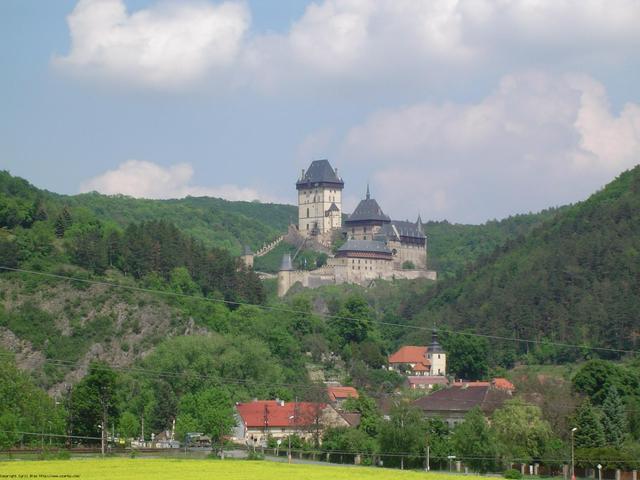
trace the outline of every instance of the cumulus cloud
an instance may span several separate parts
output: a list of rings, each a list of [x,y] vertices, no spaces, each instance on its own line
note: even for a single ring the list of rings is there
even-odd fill
[[[109,171],[83,182],[80,188],[81,192],[96,191],[107,195],[121,194],[139,198],[159,199],[178,198],[189,196],[205,196],[222,198],[234,201],[251,201],[256,200],[273,201],[272,197],[266,196],[251,188],[246,188],[229,184],[212,187],[197,186],[189,185],[194,173],[191,164],[183,163],[165,167],[146,161],[130,160],[119,165],[117,169]]]
[[[576,201],[583,198],[612,179],[621,170],[634,166],[640,158],[640,104],[628,104],[617,114],[611,111],[603,85],[584,75],[551,75],[538,72],[528,72],[504,77],[494,92],[475,104],[425,103],[374,113],[362,124],[351,129],[346,135],[337,157],[348,169],[365,168],[372,172],[378,196],[392,213],[403,215],[412,209],[430,218],[445,218],[474,222]]]
[[[54,62],[59,66],[81,75],[111,79],[134,85],[141,85],[164,89],[171,89],[189,86],[202,79],[209,71],[223,71],[233,63],[240,50],[241,42],[250,22],[249,12],[243,4],[227,2],[216,5],[200,2],[182,2],[162,3],[129,14],[123,0],[81,0],[67,19],[71,37],[71,49],[68,55],[55,58]]]
[[[229,84],[289,92],[292,85],[305,89],[324,85],[334,89],[337,81],[342,85],[376,86],[413,84],[418,87],[433,81],[447,82],[465,75],[480,74],[490,65],[503,71],[532,66],[572,66],[584,68],[605,62],[610,65],[635,64],[640,58],[637,46],[640,42],[640,3],[634,0],[542,0],[535,2],[527,0],[327,0],[311,3],[286,33],[250,32],[250,13],[245,5],[228,1],[218,4],[190,1],[161,3],[128,14],[123,0],[81,0],[68,18],[72,44],[70,54],[57,58],[56,63],[77,73],[110,78],[133,84],[165,88],[184,87],[206,77],[223,76]]]

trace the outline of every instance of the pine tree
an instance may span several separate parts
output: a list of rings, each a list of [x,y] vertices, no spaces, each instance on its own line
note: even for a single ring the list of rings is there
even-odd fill
[[[62,215],[58,215],[55,222],[55,233],[56,237],[61,238],[65,237],[64,236],[65,230],[66,229]]]
[[[577,429],[575,433],[575,446],[578,448],[595,448],[605,446],[605,438],[603,426],[600,417],[598,413],[587,398],[576,410],[573,418],[574,424]]]
[[[64,222],[65,228],[69,228],[73,223],[73,221],[71,215],[66,206],[63,209],[62,213],[62,217]]]
[[[602,407],[603,414],[602,421],[604,429],[605,437],[607,444],[618,447],[622,444],[627,425],[626,421],[624,405],[620,396],[615,386],[610,386],[607,391]]]

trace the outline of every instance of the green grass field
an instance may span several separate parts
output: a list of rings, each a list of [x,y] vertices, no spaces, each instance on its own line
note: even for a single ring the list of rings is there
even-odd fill
[[[462,476],[432,473],[425,473],[366,467],[347,467],[275,463],[261,461],[153,459],[133,459],[112,458],[108,459],[81,459],[46,461],[10,461],[0,462],[0,478],[79,478],[83,480],[106,479],[124,480],[128,479],[181,480],[219,479],[230,480],[318,480],[322,479],[341,480],[371,480],[404,479],[409,480],[421,478],[431,480],[461,480]]]

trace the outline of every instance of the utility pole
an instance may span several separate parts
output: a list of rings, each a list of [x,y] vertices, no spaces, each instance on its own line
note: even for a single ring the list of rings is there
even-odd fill
[[[578,429],[579,428],[575,427],[571,429],[571,480],[576,480],[575,473],[575,465],[574,444],[574,434]]]
[[[430,445],[427,445],[427,449],[426,464],[426,471],[429,472],[430,470]]]

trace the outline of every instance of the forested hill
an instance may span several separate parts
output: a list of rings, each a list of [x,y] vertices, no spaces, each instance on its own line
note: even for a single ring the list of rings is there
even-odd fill
[[[188,197],[183,199],[159,200],[137,199],[121,195],[109,196],[96,193],[90,193],[70,196],[57,194],[38,189],[21,178],[11,176],[7,171],[0,171],[0,217],[10,215],[16,205],[19,212],[13,222],[19,222],[18,218],[21,214],[32,215],[33,203],[38,199],[58,209],[64,206],[74,209],[83,209],[101,221],[114,223],[123,228],[128,224],[157,220],[163,220],[175,225],[183,232],[194,237],[209,247],[217,247],[226,249],[236,255],[240,254],[243,245],[248,245],[255,249],[285,233],[291,220],[297,218],[297,210],[294,206],[277,204],[264,204],[257,202],[234,202],[216,198],[204,197]],[[0,222],[11,224],[11,220],[7,223],[0,218]]]
[[[437,271],[439,279],[446,279],[458,276],[468,267],[481,258],[491,255],[496,249],[521,236],[525,236],[535,228],[553,217],[567,207],[560,207],[547,209],[537,213],[518,214],[501,220],[490,220],[480,225],[451,223],[447,221],[429,221],[423,226],[428,237],[429,268]]]
[[[182,199],[158,200],[140,199],[119,195],[111,196],[94,193],[74,195],[62,195],[38,189],[25,180],[11,175],[5,171],[0,171],[0,225],[17,226],[26,218],[28,223],[37,212],[38,205],[47,204],[55,210],[61,210],[64,206],[121,228],[129,224],[160,220],[173,224],[183,232],[211,247],[224,248],[234,255],[239,255],[244,244],[255,250],[286,232],[289,223],[297,220],[297,208],[291,205],[267,204],[256,202],[235,202],[209,197],[189,197]],[[437,271],[442,279],[454,277],[480,257],[490,255],[496,248],[521,235],[525,235],[535,227],[556,214],[559,209],[551,209],[538,213],[517,215],[499,221],[493,220],[480,225],[455,224],[445,221],[425,223],[429,244],[429,266]],[[277,250],[261,266],[268,264],[279,265],[282,252]]]
[[[640,166],[626,172],[587,200],[565,209],[526,236],[512,242],[477,264],[462,278],[441,283],[406,305],[406,315],[400,315],[415,324],[436,323],[458,329],[465,329],[502,336],[602,346],[618,349],[635,349],[640,328],[640,191]],[[575,349],[551,347],[537,349],[542,361],[564,361],[581,356],[582,352]],[[503,342],[494,345],[496,351],[508,356],[525,351],[530,347],[522,343],[514,345]]]

